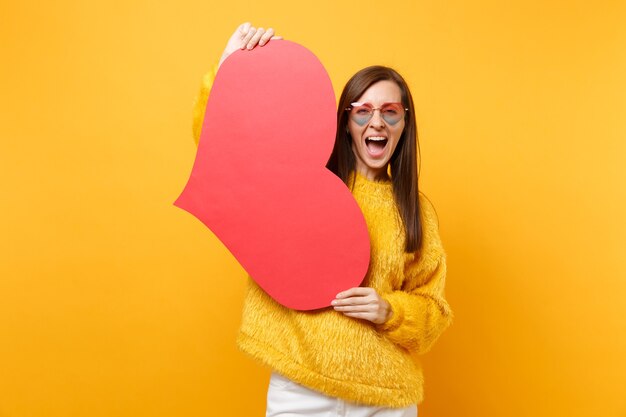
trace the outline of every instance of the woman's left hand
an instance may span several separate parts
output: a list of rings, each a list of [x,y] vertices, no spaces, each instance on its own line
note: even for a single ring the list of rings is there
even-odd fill
[[[246,22],[239,25],[228,41],[225,49],[219,62],[218,67],[222,64],[227,57],[237,50],[242,49],[250,50],[257,46],[263,46],[271,40],[283,39],[281,36],[275,36],[274,29],[270,28],[266,29],[253,27],[250,22]]]
[[[349,317],[364,319],[372,322],[378,324],[384,323],[391,318],[392,313],[391,306],[378,294],[374,288],[368,287],[354,287],[342,292],[338,294],[336,299],[330,303],[336,311],[340,312]]]

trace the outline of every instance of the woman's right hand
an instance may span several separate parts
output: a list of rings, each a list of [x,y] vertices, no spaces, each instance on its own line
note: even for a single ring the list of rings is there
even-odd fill
[[[274,30],[270,28],[266,30],[262,28],[255,28],[248,22],[242,24],[238,27],[230,38],[219,62],[219,67],[228,56],[237,50],[242,49],[252,50],[256,45],[263,46],[271,40],[282,39],[280,36],[274,36]]]

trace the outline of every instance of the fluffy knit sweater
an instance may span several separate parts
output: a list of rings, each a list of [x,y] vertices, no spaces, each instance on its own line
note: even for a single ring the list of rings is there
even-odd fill
[[[418,253],[405,253],[405,234],[403,225],[393,198],[391,181],[372,181],[358,174],[352,174],[351,190],[365,217],[371,241],[371,259],[368,272],[362,285],[372,287],[390,304],[393,314],[387,322],[380,324],[348,317],[330,307],[307,312],[291,310],[277,303],[249,277],[237,343],[239,349],[281,374],[300,384],[328,395],[356,403],[374,406],[401,407],[421,403],[423,399],[423,379],[422,370],[417,356],[428,351],[440,335],[451,324],[452,312],[444,297],[444,289],[446,269],[445,254],[440,241],[435,211],[425,196],[420,196],[423,236],[422,245]],[[194,139],[198,142],[209,92],[217,69],[215,65],[204,78],[202,87],[194,109]]]

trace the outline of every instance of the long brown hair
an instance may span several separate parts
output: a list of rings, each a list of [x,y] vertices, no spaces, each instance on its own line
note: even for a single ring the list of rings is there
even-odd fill
[[[420,216],[418,181],[418,167],[419,149],[413,100],[407,84],[400,74],[388,67],[382,66],[370,66],[359,71],[349,80],[344,88],[339,101],[337,116],[337,131],[334,147],[326,167],[333,172],[347,184],[350,174],[355,170],[356,162],[351,140],[347,127],[348,119],[348,112],[344,110],[360,98],[371,85],[382,80],[389,80],[394,82],[400,87],[403,106],[409,109],[405,116],[405,126],[394,153],[389,162],[395,202],[404,225],[406,237],[405,252],[415,252],[421,247],[422,235],[422,228]]]

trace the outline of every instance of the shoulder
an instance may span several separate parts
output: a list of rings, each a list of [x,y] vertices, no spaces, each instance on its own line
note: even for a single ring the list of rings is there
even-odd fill
[[[419,192],[419,198],[420,214],[423,222],[427,222],[433,224],[438,228],[439,224],[439,219],[437,213],[433,204],[431,200],[422,192]]]

